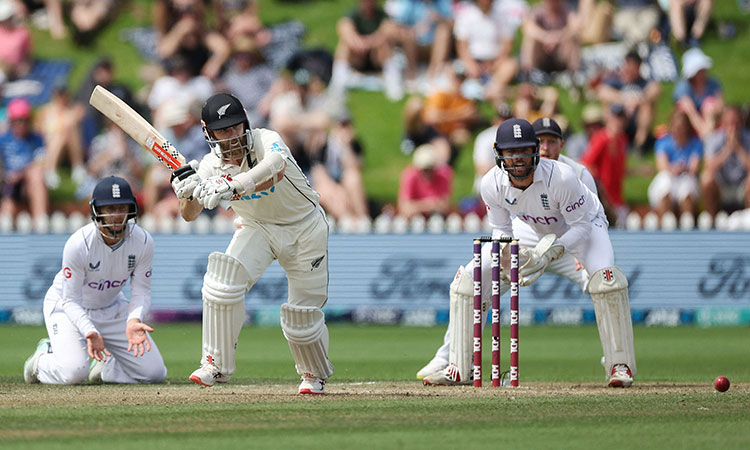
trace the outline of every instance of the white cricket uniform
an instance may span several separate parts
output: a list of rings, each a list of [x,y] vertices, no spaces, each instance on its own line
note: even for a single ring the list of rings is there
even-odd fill
[[[614,255],[607,231],[608,223],[599,199],[580,179],[572,167],[564,163],[542,158],[534,172],[532,184],[524,190],[513,187],[506,171],[496,167],[489,171],[482,180],[481,194],[487,209],[489,221],[493,229],[493,236],[514,236],[513,219],[525,223],[531,231],[526,231],[528,243],[521,236],[517,236],[521,246],[533,246],[543,236],[551,233],[557,236],[557,243],[563,245],[565,252],[575,256],[589,273],[614,264]]]
[[[127,351],[128,343],[125,331],[127,320],[134,318],[143,320],[151,301],[150,287],[154,246],[153,240],[149,233],[137,225],[129,222],[128,235],[118,248],[113,249],[104,242],[95,224],[91,223],[74,232],[64,246],[61,271],[57,273],[45,297],[43,309],[46,327],[50,338],[52,353],[43,354],[39,359],[38,376],[40,382],[51,384],[77,384],[86,380],[90,368],[85,335],[94,330],[102,336],[105,347],[113,356],[108,358],[102,372],[102,381],[112,383],[159,383],[165,379],[167,371],[156,343],[149,337],[152,350],[137,357]],[[129,279],[131,293],[129,303],[121,291]]]
[[[554,224],[564,223],[565,217],[559,210],[568,208],[583,213],[590,223],[591,237],[576,246],[586,254],[593,254],[588,259],[578,258],[586,269],[578,271],[575,259],[578,255],[566,250],[562,257],[550,263],[544,273],[554,273],[565,277],[576,283],[585,291],[589,277],[589,270],[594,270],[614,264],[614,255],[607,231],[608,223],[602,206],[598,199],[596,185],[593,177],[585,166],[566,156],[560,154],[558,162],[542,158],[535,171],[533,184],[524,191],[512,187],[506,172],[496,166],[482,178],[482,190],[483,200],[492,199],[490,204],[486,204],[489,211],[506,209],[495,204],[501,201],[511,207],[510,203],[521,205],[516,211],[524,211],[525,220],[507,210],[498,217],[497,213],[490,215],[490,222],[497,230],[497,221],[502,223],[505,231],[501,233],[493,232],[493,236],[506,235],[512,236],[519,240],[519,247],[532,249],[547,232],[539,230],[533,219],[549,217],[548,221]],[[482,245],[482,280],[491,280],[491,243]],[[444,344],[436,351],[436,356],[448,361],[449,355],[450,329],[445,333]],[[574,202],[575,208],[563,201],[564,191],[573,189],[576,193],[573,197],[579,199]],[[482,298],[487,302],[491,295],[491,283],[482,283]],[[466,272],[473,275],[473,259],[465,265]],[[570,228],[564,226],[555,228],[555,235]],[[510,286],[501,283],[501,295],[505,294]],[[512,232],[507,229],[507,220],[512,216]],[[549,186],[555,186],[556,196],[551,195]],[[509,196],[507,202],[503,199],[506,191]],[[553,216],[553,205],[558,214]],[[582,195],[585,201],[579,201]],[[546,202],[542,200],[546,194]]]
[[[577,283],[586,292],[590,275],[601,269],[614,266],[614,254],[608,233],[608,223],[602,206],[597,196],[593,178],[585,168],[566,157],[561,156],[562,162],[542,158],[534,172],[532,184],[524,190],[513,187],[506,171],[498,167],[491,169],[482,179],[480,192],[487,209],[489,221],[493,229],[493,237],[512,236],[519,240],[521,248],[533,248],[543,236],[552,233],[558,237],[556,243],[563,245],[565,252],[562,257],[546,266],[545,272],[557,273]],[[614,364],[626,362],[635,375],[634,353],[632,349],[632,326],[628,317],[620,323],[618,329],[629,335],[624,341],[630,342],[630,351],[610,356],[605,366],[608,377]],[[605,355],[615,352],[611,343],[620,335],[612,331],[612,325],[603,326],[599,316],[601,312],[597,310],[597,322]],[[445,335],[443,344],[436,353],[436,358],[456,364],[451,358],[450,326]],[[488,280],[491,276],[491,246],[487,244],[482,247],[482,278]],[[488,302],[491,292],[491,283],[482,283],[482,296],[484,303]],[[585,270],[577,272],[574,257],[584,266]],[[466,265],[466,273],[473,274],[473,261]],[[510,288],[507,284],[501,284],[501,296]],[[611,323],[612,317],[607,314],[606,323]],[[486,320],[486,315],[482,315],[482,326]]]
[[[227,254],[239,260],[248,273],[251,288],[276,258],[285,271],[288,279],[289,304],[322,308],[327,301],[328,279],[328,263],[327,258],[328,226],[323,209],[319,205],[319,195],[311,186],[278,133],[267,129],[252,129],[254,145],[250,157],[257,163],[270,153],[280,153],[287,163],[283,179],[267,190],[236,197],[230,201],[231,208],[238,214],[235,223],[238,227],[226,251]],[[241,166],[225,164],[212,152],[202,158],[198,172],[202,179],[219,175],[234,176],[251,168],[245,160]]]

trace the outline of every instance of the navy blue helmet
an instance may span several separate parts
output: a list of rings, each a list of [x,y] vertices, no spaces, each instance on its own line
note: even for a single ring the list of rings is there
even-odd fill
[[[533,127],[537,135],[550,134],[562,139],[563,137],[561,128],[555,120],[547,117],[537,119],[533,124]]]
[[[508,172],[509,176],[518,179],[523,179],[529,177],[538,164],[540,158],[539,145],[539,141],[533,126],[528,121],[516,118],[512,118],[504,121],[499,125],[496,135],[494,146],[496,162],[498,166]],[[532,161],[530,166],[524,166],[528,169],[524,175],[515,175],[513,171],[509,169],[509,161],[511,158],[503,155],[503,150],[512,149],[522,149],[527,147],[530,153],[513,157],[516,158],[526,158],[531,157]]]
[[[128,205],[129,209],[125,221],[136,218],[138,210],[136,199],[129,184],[125,179],[115,176],[110,176],[99,181],[94,188],[90,202],[89,201],[91,218],[97,225],[102,233],[109,237],[116,237],[120,232],[114,231],[111,226],[103,225],[104,220],[104,216],[101,211],[101,207],[113,205]],[[108,236],[103,228],[109,228],[111,232]]]

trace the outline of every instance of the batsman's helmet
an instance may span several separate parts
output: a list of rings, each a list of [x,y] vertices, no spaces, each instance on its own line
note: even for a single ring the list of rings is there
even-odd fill
[[[233,141],[239,138],[240,145],[245,151],[245,157],[253,148],[253,140],[252,133],[245,109],[239,99],[233,95],[226,93],[219,93],[210,97],[202,107],[201,120],[205,137],[213,152],[223,160],[232,159],[229,155],[235,151],[230,149],[238,144]],[[214,137],[213,131],[234,126],[244,122],[243,133],[238,137],[220,140]]]
[[[201,118],[206,129],[213,131],[214,130],[226,128],[247,121],[247,117],[243,106],[239,99],[232,95],[227,93],[219,93],[210,97],[203,106],[201,113]]]
[[[511,177],[518,178],[525,178],[531,174],[538,164],[540,159],[539,144],[534,128],[528,121],[516,118],[512,118],[504,121],[499,125],[496,135],[496,140],[494,144],[496,163],[500,168],[506,170]],[[518,149],[520,148],[531,148],[530,154],[520,156],[523,157],[532,157],[532,162],[525,176],[514,176],[505,162],[509,158],[503,155],[502,151],[508,149]]]

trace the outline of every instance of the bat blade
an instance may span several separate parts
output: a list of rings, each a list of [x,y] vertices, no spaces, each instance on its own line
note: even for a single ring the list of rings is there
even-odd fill
[[[165,166],[171,170],[175,170],[185,163],[185,157],[156,130],[153,126],[122,100],[100,85],[97,85],[91,95],[89,103],[113,122],[140,145],[148,151]]]

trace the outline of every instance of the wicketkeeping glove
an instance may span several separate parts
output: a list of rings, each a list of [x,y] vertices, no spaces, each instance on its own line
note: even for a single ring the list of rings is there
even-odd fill
[[[529,259],[519,270],[519,282],[521,286],[529,286],[541,276],[549,263],[561,257],[564,252],[564,247],[559,244],[554,244],[557,238],[554,234],[548,234],[543,237],[535,247],[533,251],[529,253]]]
[[[221,200],[231,200],[236,194],[236,187],[232,181],[225,177],[219,176],[212,176],[202,181],[193,191],[193,197],[199,201],[205,209],[213,209],[218,205]]]
[[[194,190],[202,181],[200,177],[196,172],[198,170],[199,164],[197,161],[193,160],[188,163],[183,165],[172,172],[170,179],[172,187],[178,199],[192,199]]]

